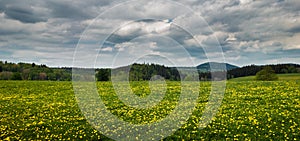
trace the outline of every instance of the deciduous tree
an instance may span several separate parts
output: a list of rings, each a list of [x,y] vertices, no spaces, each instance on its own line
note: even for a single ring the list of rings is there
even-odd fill
[[[273,81],[278,80],[278,78],[275,72],[270,66],[267,66],[264,68],[256,74],[256,80],[267,81]]]

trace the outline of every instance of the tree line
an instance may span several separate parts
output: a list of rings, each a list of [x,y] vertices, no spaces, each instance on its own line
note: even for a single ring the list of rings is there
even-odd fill
[[[156,76],[160,76],[167,80],[175,81],[179,81],[180,79],[180,75],[176,68],[167,67],[163,65],[153,64],[139,64],[135,63],[133,64],[128,66],[122,67],[115,69],[97,69],[96,72],[96,77],[98,81],[107,81],[111,80],[111,77],[118,77],[114,79],[116,80],[120,80],[139,81],[146,81]]]
[[[262,66],[254,65],[245,66],[240,68],[233,69],[228,71],[227,74],[228,79],[240,77],[249,76],[253,76],[255,75],[264,68],[267,67],[269,67],[273,69],[276,74],[292,73],[296,73],[300,72],[299,67],[300,69],[300,65],[296,64],[278,64],[274,65],[266,65]]]
[[[179,71],[174,67],[168,67],[163,65],[153,64],[136,64],[136,63],[129,66],[122,67],[115,69],[95,69],[95,77],[97,81],[110,81],[111,77],[115,76],[119,79],[134,81],[146,81],[151,79],[156,76],[160,76],[167,80],[173,81],[188,80],[194,80],[209,81],[213,79],[216,80],[222,80],[240,77],[247,76],[255,75],[266,66],[262,66],[252,65],[234,69],[227,71],[205,72],[198,70],[197,74],[194,74],[193,71],[187,69],[183,71]],[[44,65],[38,65],[34,63],[11,63],[6,61],[4,62],[0,61],[0,80],[39,80],[62,81],[72,81],[72,68],[51,68]],[[280,64],[276,65],[266,65],[273,69],[275,73],[295,73],[299,72],[300,65],[294,64]],[[211,77],[214,76],[214,78]]]
[[[72,73],[72,69],[70,68],[50,68],[43,64],[41,65],[37,65],[34,63],[13,63],[5,61],[5,62],[0,61],[0,80],[42,80],[61,81],[70,81],[71,79]]]

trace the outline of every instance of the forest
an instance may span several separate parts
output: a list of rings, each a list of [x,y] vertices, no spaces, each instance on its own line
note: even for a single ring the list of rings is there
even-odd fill
[[[245,66],[240,68],[236,68],[225,71],[210,72],[210,71],[205,72],[198,70],[197,74],[193,74],[191,69],[187,68],[183,71],[178,71],[178,69],[174,67],[168,67],[163,65],[153,64],[140,64],[134,63],[133,65],[118,68],[113,71],[110,69],[95,69],[95,75],[97,81],[111,81],[111,74],[116,75],[115,72],[122,73],[117,76],[123,77],[127,77],[125,72],[129,72],[129,81],[137,81],[150,80],[152,77],[157,75],[162,77],[167,80],[173,81],[188,80],[196,80],[195,77],[199,80],[206,81],[212,80],[212,73],[214,73],[214,76],[220,76],[217,80],[222,80],[229,79],[246,76],[250,76],[254,75],[261,70],[266,66],[270,66],[277,74],[290,73],[296,73],[300,72],[300,65],[296,64],[281,64],[260,66],[256,65]],[[50,68],[43,64],[39,65],[34,63],[13,63],[5,61],[4,62],[0,61],[0,80],[38,80],[61,81],[72,81],[72,68],[62,67],[64,68]],[[183,66],[179,68],[184,69]]]
[[[72,77],[72,68],[50,68],[45,65],[38,65],[34,63],[13,63],[5,61],[5,62],[0,61],[0,80],[42,80],[61,81],[70,81]]]

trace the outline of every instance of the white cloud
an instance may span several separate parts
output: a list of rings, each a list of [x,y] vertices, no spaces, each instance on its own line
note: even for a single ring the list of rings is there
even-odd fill
[[[103,48],[99,51],[109,52],[112,52],[113,50],[113,48],[111,47],[105,47],[107,48]]]
[[[283,39],[283,42],[287,45],[283,47],[285,48],[284,49],[288,50],[291,49],[300,49],[300,39],[299,41],[300,37],[300,33],[298,33],[293,36],[292,37]]]
[[[252,0],[240,0],[240,4],[243,5],[249,4],[250,3],[254,1]]]
[[[154,33],[158,34],[167,32],[170,29],[171,23],[170,23],[163,21],[160,21],[156,22],[149,22],[151,23],[145,22],[136,22],[130,23],[126,25],[125,25],[118,30],[115,34],[117,34],[121,36],[126,36],[134,34],[147,34]]]

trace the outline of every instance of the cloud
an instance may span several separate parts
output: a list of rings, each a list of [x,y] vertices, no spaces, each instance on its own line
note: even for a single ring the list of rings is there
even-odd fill
[[[167,31],[169,31],[172,23],[169,22],[169,20],[162,21],[146,20],[147,21],[144,20],[140,21],[134,22],[131,24],[129,24],[122,27],[118,30],[115,34],[122,36],[126,36],[134,34],[148,34],[153,33],[157,34],[164,33]]]
[[[78,3],[78,5],[71,3],[73,2],[67,3],[64,1],[47,1],[46,4],[51,7],[50,12],[51,16],[57,18],[63,18],[77,20],[88,19],[93,18],[93,15],[89,14],[89,10],[86,10],[86,8],[82,7],[84,5],[79,5],[82,3]]]
[[[19,21],[25,23],[31,23],[46,22],[47,20],[47,8],[41,7],[41,6],[39,1],[30,1],[30,2],[11,0],[12,1],[5,0],[0,2],[0,12],[4,13],[7,18]]]
[[[47,19],[36,13],[35,13],[33,8],[31,7],[24,7],[12,6],[8,6],[4,12],[7,17],[13,19],[17,20],[24,23],[32,23],[43,22],[47,21]]]
[[[138,56],[137,54],[153,54],[148,60],[154,56],[164,55],[169,57],[181,65],[185,65],[186,54],[198,64],[207,61],[204,48],[208,49],[208,54],[213,54],[213,49],[209,51],[209,47],[213,48],[220,46],[224,53],[225,59],[236,65],[259,64],[285,61],[298,62],[300,46],[300,17],[299,13],[300,3],[296,0],[221,0],[174,0],[182,4],[165,1],[150,1],[142,0],[124,3],[120,0],[88,0],[84,1],[74,0],[50,0],[46,1],[34,0],[29,1],[4,0],[0,2],[0,60],[23,61],[42,63],[54,66],[71,66],[73,53],[85,29],[89,29],[88,36],[82,44],[87,49],[81,50],[83,54],[87,53],[100,52],[101,58],[107,62],[101,61],[100,66],[110,66],[114,55],[119,51],[123,53],[119,65],[128,63],[130,59]],[[102,47],[100,39],[107,39]],[[193,10],[196,14],[190,12],[189,8]],[[102,14],[101,18],[93,19]],[[118,7],[112,9],[113,5]]]

